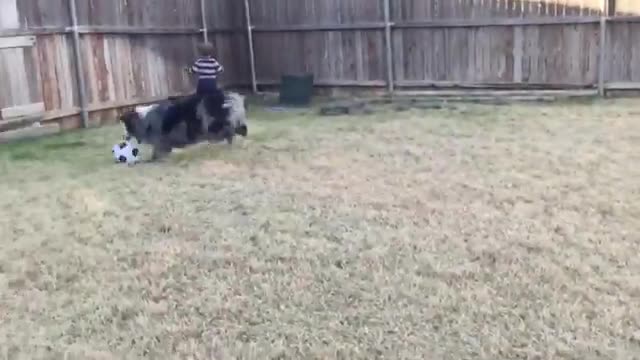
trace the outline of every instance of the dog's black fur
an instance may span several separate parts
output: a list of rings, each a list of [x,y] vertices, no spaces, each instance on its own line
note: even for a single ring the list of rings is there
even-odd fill
[[[223,140],[231,144],[235,135],[246,137],[248,133],[246,124],[243,119],[239,122],[233,114],[234,106],[244,106],[244,98],[242,104],[228,105],[226,96],[221,92],[217,94],[194,95],[178,98],[171,98],[153,105],[142,117],[136,110],[124,113],[120,118],[125,128],[128,137],[134,137],[140,143],[145,143],[153,145],[153,154],[152,159],[158,159],[170,153],[173,148],[179,148],[205,141],[213,142]],[[242,113],[244,117],[244,107]]]
[[[168,135],[180,122],[185,122],[187,129],[187,137],[189,141],[195,141],[200,132],[206,130],[202,128],[202,119],[199,118],[197,111],[200,104],[204,105],[204,109],[209,116],[213,118],[212,122],[208,124],[206,131],[213,134],[220,132],[228,121],[229,115],[229,109],[225,107],[226,97],[222,91],[218,91],[213,93],[204,95],[193,95],[182,98],[174,98],[173,104],[167,111],[162,124],[162,135]]]

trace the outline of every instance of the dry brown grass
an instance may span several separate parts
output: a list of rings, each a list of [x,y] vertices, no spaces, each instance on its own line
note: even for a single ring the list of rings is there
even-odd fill
[[[640,357],[640,183],[640,105],[633,101],[614,101],[589,105],[521,105],[510,107],[466,106],[457,109],[429,112],[385,113],[363,118],[315,118],[309,115],[257,114],[251,128],[253,138],[230,152],[223,148],[193,149],[176,155],[166,164],[130,168],[111,165],[108,150],[121,130],[112,128],[89,131],[31,145],[14,146],[0,150],[0,330],[0,347],[9,358],[52,359],[214,358],[439,359],[631,359]]]

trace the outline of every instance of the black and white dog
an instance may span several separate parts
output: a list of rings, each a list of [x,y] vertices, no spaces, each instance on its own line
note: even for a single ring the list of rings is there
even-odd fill
[[[157,160],[169,154],[175,148],[181,148],[205,141],[216,142],[225,140],[231,145],[236,134],[246,138],[248,132],[246,117],[245,97],[239,94],[232,92],[225,96],[221,91],[219,94],[203,95],[193,95],[180,98],[169,99],[150,105],[138,107],[121,115],[120,120],[125,128],[125,138],[134,138],[141,144],[150,144],[153,148],[152,160]]]

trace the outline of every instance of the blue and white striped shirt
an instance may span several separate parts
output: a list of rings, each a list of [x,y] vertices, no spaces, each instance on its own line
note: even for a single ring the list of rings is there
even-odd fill
[[[223,66],[215,59],[212,57],[203,57],[198,59],[197,59],[191,69],[194,73],[198,74],[200,79],[216,79],[218,75],[222,73],[224,70]]]

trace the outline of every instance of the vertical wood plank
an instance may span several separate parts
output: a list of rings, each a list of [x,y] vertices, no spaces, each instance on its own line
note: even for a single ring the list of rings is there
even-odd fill
[[[395,71],[394,71],[396,79],[401,80],[406,80],[405,70],[406,68],[404,52],[406,47],[404,35],[407,30],[395,30],[393,34],[394,44],[396,44],[396,50],[394,53],[394,65]]]
[[[253,39],[253,27],[251,21],[251,8],[248,0],[244,0],[244,8],[246,24],[247,37],[249,52],[249,57],[251,77],[251,83],[253,92],[256,93],[258,92],[257,86],[255,60],[255,53]]]
[[[362,39],[363,35],[363,31],[356,31],[355,34],[354,45],[356,57],[355,64],[356,62],[356,74],[355,78],[360,81],[365,80],[364,71],[364,51]]]
[[[88,105],[86,90],[86,86],[85,73],[82,67],[82,59],[80,45],[80,37],[77,26],[78,26],[77,13],[76,0],[68,0],[69,14],[71,21],[71,25],[73,33],[73,44],[75,59],[75,66],[77,77],[77,86],[78,96],[80,103],[80,108],[82,123],[85,128],[89,126]]]
[[[607,19],[609,0],[602,0],[602,6],[600,18],[600,25],[599,30],[600,34],[599,41],[599,56],[598,79],[598,92],[600,96],[605,96],[605,84],[606,80],[605,77],[606,61],[608,60],[607,53],[607,44],[606,40],[607,36],[606,32],[607,28]]]
[[[391,30],[391,13],[390,0],[384,0],[384,11],[385,33],[386,64],[387,74],[387,86],[389,93],[394,91],[393,60],[393,52]]]
[[[208,0],[199,0],[200,5],[201,19],[202,30],[204,42],[207,43],[209,42],[208,30],[207,21],[207,12],[206,1]]]
[[[19,17],[17,0],[0,0],[0,28],[12,29],[13,28],[20,28],[20,21]]]
[[[513,55],[513,81],[516,83],[521,83],[523,80],[523,75],[522,71],[524,39],[523,29],[520,25],[513,28],[514,32]]]

